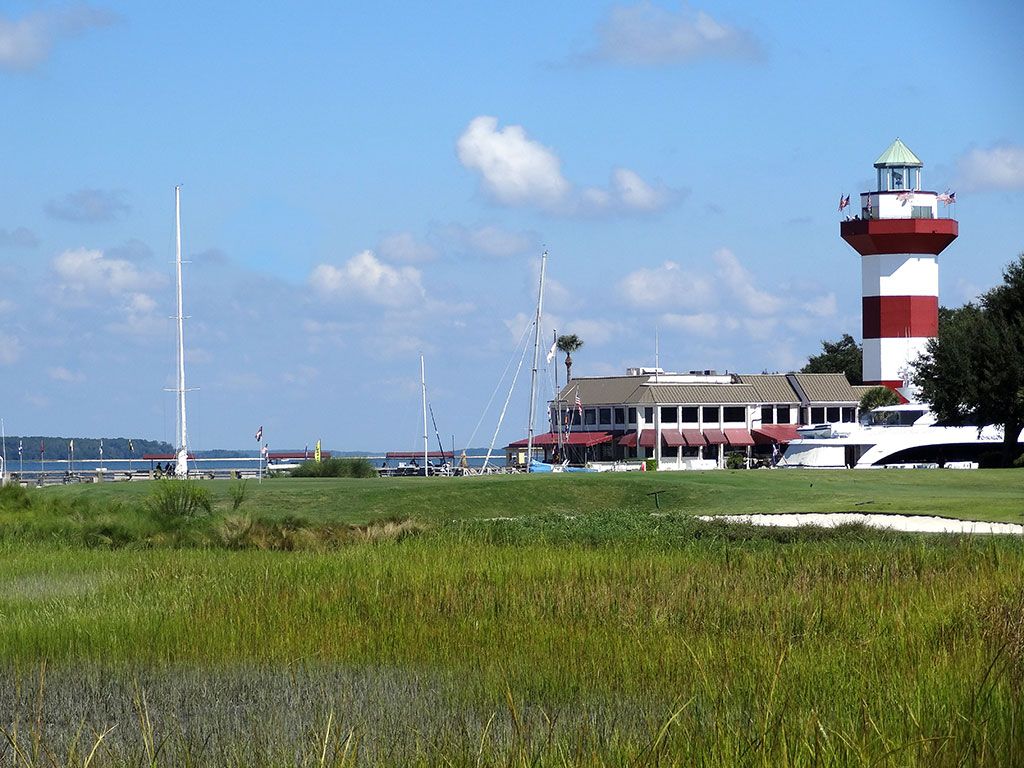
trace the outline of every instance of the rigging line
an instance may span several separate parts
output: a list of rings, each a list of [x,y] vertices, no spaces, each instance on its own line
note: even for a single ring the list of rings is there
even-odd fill
[[[435,432],[436,437],[441,455],[441,461],[444,462],[444,448],[439,433],[435,417],[432,408],[432,404],[428,402],[428,408]]]
[[[477,433],[493,402],[494,398],[502,384],[515,358],[516,352],[528,336],[532,326],[529,323],[525,328],[521,337],[514,348],[506,366],[489,399],[469,439],[466,444],[466,448],[471,448],[476,437]]]
[[[486,470],[493,452],[493,448],[497,438],[498,433],[501,427],[512,395],[527,352],[529,349],[529,344],[524,344],[519,363],[514,374],[510,388],[500,415],[499,420],[492,437],[482,470]],[[531,330],[535,324],[535,320],[526,330]],[[524,333],[524,338],[528,335]]]

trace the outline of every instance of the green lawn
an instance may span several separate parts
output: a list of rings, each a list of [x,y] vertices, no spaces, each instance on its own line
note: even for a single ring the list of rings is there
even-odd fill
[[[387,516],[410,517],[424,521],[547,514],[579,515],[600,512],[655,510],[652,492],[660,491],[661,511],[700,515],[771,512],[873,512],[934,515],[989,521],[1024,522],[1024,471],[1002,470],[953,471],[949,470],[809,471],[739,471],[578,474],[457,478],[347,479],[277,479],[248,483],[247,509],[251,514],[271,516],[300,515],[311,520],[365,523]],[[44,490],[48,494],[105,499],[142,500],[152,487],[150,482],[55,487]],[[230,481],[202,481],[222,503],[227,504]]]

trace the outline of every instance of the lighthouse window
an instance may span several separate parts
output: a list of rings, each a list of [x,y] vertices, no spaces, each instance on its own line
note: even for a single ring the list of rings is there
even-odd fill
[[[929,206],[912,206],[912,218],[917,219],[929,219],[933,218],[933,209]]]

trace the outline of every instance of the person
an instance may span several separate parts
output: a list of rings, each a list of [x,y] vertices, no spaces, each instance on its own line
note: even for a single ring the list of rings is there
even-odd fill
[[[772,466],[776,466],[779,460],[780,456],[779,446],[778,442],[773,442],[772,449]]]

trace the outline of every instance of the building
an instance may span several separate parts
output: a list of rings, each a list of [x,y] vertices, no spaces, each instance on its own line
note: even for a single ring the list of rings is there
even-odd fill
[[[534,437],[535,458],[556,462],[568,460],[573,464],[631,462],[655,458],[660,469],[707,469],[725,466],[726,456],[734,452],[749,460],[771,460],[775,450],[797,437],[797,425],[857,421],[858,403],[866,387],[851,386],[843,374],[722,374],[708,370],[681,374],[634,367],[624,376],[573,378],[560,392],[557,400],[549,404],[549,431]],[[527,439],[511,443],[507,449],[509,464],[525,465]]]
[[[938,332],[938,255],[958,237],[958,221],[939,216],[938,204],[950,204],[956,197],[921,190],[922,163],[898,137],[876,161],[877,190],[861,193],[861,213],[840,223],[840,234],[862,257],[863,382],[899,389],[909,377],[909,366]]]

